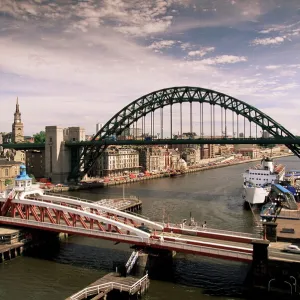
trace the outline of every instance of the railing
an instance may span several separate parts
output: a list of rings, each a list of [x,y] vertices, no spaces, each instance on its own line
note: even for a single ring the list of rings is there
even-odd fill
[[[138,251],[134,251],[130,257],[126,264],[127,274],[129,274],[136,262],[138,258],[139,254],[139,252]]]
[[[89,235],[96,236],[104,238],[108,238],[116,241],[121,240],[125,242],[139,243],[143,243],[144,239],[138,236],[132,235],[114,233],[110,232],[98,231],[99,230],[80,228],[71,226],[55,224],[44,222],[40,222],[32,220],[28,220],[16,218],[0,216],[0,222],[8,224],[17,224],[21,226],[24,225],[30,225],[33,227],[38,227],[42,229],[52,229],[56,231],[60,230],[62,232],[66,232],[85,235]]]
[[[126,210],[124,211],[127,213],[138,217],[148,220],[150,220],[150,218],[141,214],[140,214]]]
[[[148,273],[134,284],[131,286],[114,282],[110,282],[94,286],[88,287],[71,296],[70,299],[73,300],[78,300],[83,299],[82,297],[88,298],[87,297],[95,294],[95,293],[99,294],[101,292],[105,292],[106,290],[110,291],[114,289],[117,289],[121,291],[125,291],[129,292],[130,295],[134,294],[147,280],[148,282]]]
[[[178,229],[187,230],[198,232],[209,233],[214,233],[223,235],[227,235],[237,237],[253,238],[254,239],[258,237],[258,235],[256,234],[240,232],[229,231],[225,230],[208,228],[198,227],[200,226],[194,226],[184,225],[181,227],[180,225],[176,224],[169,224],[169,228],[174,228]],[[167,228],[166,225],[167,224],[161,223],[159,224],[163,224],[165,228]]]
[[[267,215],[267,217],[275,217],[279,219],[281,218],[285,218],[298,219],[296,220],[300,219],[300,211],[295,211],[281,210],[279,214],[277,215]]]

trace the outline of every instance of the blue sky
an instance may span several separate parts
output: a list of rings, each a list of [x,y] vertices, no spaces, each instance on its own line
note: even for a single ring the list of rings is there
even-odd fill
[[[46,125],[83,126],[89,134],[94,132],[96,122],[104,123],[120,109],[140,96],[161,88],[186,85],[203,87],[226,93],[251,104],[262,110],[295,134],[299,134],[300,90],[299,84],[300,64],[300,0],[98,0],[77,1],[73,0],[18,0],[0,0],[0,100],[1,108],[0,131],[10,131],[17,95],[19,99],[26,135],[42,130]]]

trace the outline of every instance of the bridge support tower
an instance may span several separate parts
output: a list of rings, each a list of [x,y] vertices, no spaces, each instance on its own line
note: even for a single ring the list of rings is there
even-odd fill
[[[139,254],[137,262],[133,271],[137,275],[141,276],[148,272],[150,278],[161,279],[167,279],[172,276],[173,264],[173,258],[177,252],[168,250],[158,249],[143,249]]]
[[[46,132],[45,155],[45,173],[46,177],[50,178],[53,183],[66,183],[73,164],[77,162],[74,153],[71,153],[71,150],[64,144],[67,142],[76,142],[85,140],[85,130],[80,127],[73,127],[65,128],[57,126],[46,126]],[[79,157],[79,152],[77,156]]]
[[[252,241],[253,247],[253,251],[252,272],[252,288],[265,288],[268,282],[267,283],[268,277],[268,247],[271,241],[267,240],[254,240]]]

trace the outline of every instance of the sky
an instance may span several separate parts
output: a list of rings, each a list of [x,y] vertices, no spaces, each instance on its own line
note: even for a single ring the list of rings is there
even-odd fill
[[[0,132],[11,132],[16,100],[18,96],[26,135],[30,135],[44,129],[47,125],[72,126],[83,126],[89,135],[95,132],[96,123],[104,123],[125,106],[136,99],[155,90],[175,86],[193,86],[211,89],[222,92],[246,102],[260,109],[295,134],[300,134],[299,116],[300,108],[300,0],[109,0],[0,0]]]

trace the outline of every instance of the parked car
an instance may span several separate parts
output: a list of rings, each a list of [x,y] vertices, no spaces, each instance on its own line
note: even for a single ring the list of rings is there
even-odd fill
[[[286,252],[298,254],[300,254],[300,248],[298,246],[294,245],[290,245],[286,247],[285,247],[283,251]]]

